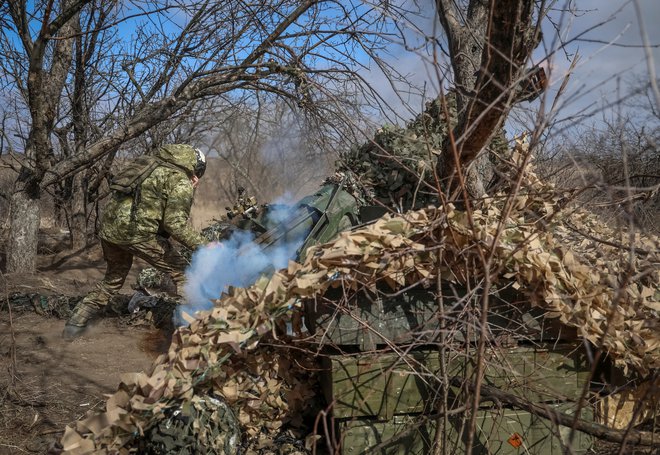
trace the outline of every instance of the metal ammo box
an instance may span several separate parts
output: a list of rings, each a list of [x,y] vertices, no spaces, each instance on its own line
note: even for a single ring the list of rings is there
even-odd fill
[[[342,454],[426,454],[442,443],[445,453],[463,453],[465,448],[464,413],[458,412],[465,403],[460,387],[444,387],[442,378],[469,378],[475,368],[476,324],[465,321],[466,289],[448,288],[442,290],[445,307],[450,308],[441,324],[437,295],[417,287],[387,298],[362,293],[341,304],[315,302],[306,307],[305,323],[322,349],[322,385]],[[571,414],[584,390],[591,369],[576,341],[576,332],[543,315],[540,310],[531,308],[515,293],[504,291],[492,295],[488,319],[490,346],[487,351],[483,383],[535,403]],[[490,401],[482,401],[478,411],[473,454],[563,454],[568,444],[576,455],[587,451],[593,442],[588,435],[554,424],[549,420]],[[326,184],[314,194],[298,202],[296,215],[270,230],[263,228],[258,239],[265,249],[287,237],[304,233],[306,238],[298,252],[299,260],[311,245],[328,241],[344,229],[383,215],[383,208],[362,206],[338,184]],[[580,418],[593,419],[592,409],[584,407]],[[342,302],[341,294],[327,296],[327,302]],[[437,417],[442,408],[449,410],[447,419]]]
[[[453,308],[446,318],[444,338],[441,329],[437,299],[431,291],[413,289],[397,296],[383,299],[363,294],[341,306],[316,303],[307,307],[306,319],[309,330],[323,346],[323,370],[321,382],[344,455],[365,453],[388,454],[428,454],[436,444],[445,444],[446,453],[463,453],[465,447],[464,412],[450,412],[446,420],[439,416],[439,409],[456,409],[465,404],[459,387],[449,387],[446,392],[448,404],[444,408],[442,377],[469,378],[475,367],[476,331],[460,320],[463,307],[457,295],[466,295],[460,290],[446,290],[445,305]],[[510,295],[505,299],[494,295],[488,319],[491,340],[499,340],[500,347],[487,348],[483,383],[527,400],[570,414],[585,389],[590,373],[590,366],[576,339],[575,333],[543,317],[542,313],[522,303],[512,304]],[[555,424],[546,419],[490,401],[482,401],[478,412],[473,454],[563,454],[568,444],[574,454],[584,453],[591,447],[591,436]],[[439,341],[451,335],[455,343],[441,350]],[[592,409],[586,407],[581,410],[581,419],[593,419]],[[445,425],[443,432],[435,432],[439,424]],[[440,363],[443,355],[445,360],[444,373]]]

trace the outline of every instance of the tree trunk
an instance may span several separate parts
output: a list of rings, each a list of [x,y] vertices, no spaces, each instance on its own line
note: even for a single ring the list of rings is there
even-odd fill
[[[27,76],[27,95],[31,121],[31,127],[26,144],[25,155],[31,162],[24,165],[16,182],[15,191],[11,196],[10,239],[8,247],[8,272],[34,272],[36,268],[38,233],[40,222],[40,185],[52,164],[53,151],[50,137],[56,123],[60,99],[71,67],[73,43],[73,19],[89,0],[66,0],[60,6],[63,12],[55,17],[51,4],[45,9],[42,27],[36,39],[29,44],[29,64]],[[18,28],[25,42],[30,42],[29,30],[21,18],[15,18],[14,22],[24,25]],[[62,39],[53,41],[55,35]]]
[[[538,43],[538,36],[532,22],[535,2],[528,0],[502,0],[495,5],[484,9],[488,14],[479,14],[488,26],[483,42],[483,49],[478,72],[469,83],[456,80],[460,90],[472,89],[465,106],[459,105],[459,120],[454,132],[454,143],[446,142],[441,159],[438,164],[438,172],[447,182],[447,186],[450,190],[458,185],[457,175],[461,170],[465,170],[480,154],[504,122],[513,103],[516,88],[524,66],[529,56]],[[459,44],[451,45],[453,63],[461,48],[461,38],[465,32],[451,15],[443,23],[458,39],[453,40]],[[475,198],[484,193],[474,193],[468,184],[468,193]],[[443,8],[451,13],[453,7],[445,4]],[[473,0],[471,4],[486,4],[480,0]]]
[[[489,0],[471,0],[467,9],[463,14],[459,13],[454,3],[449,0],[437,0],[438,13],[440,21],[447,35],[454,79],[457,113],[459,119],[463,117],[470,101],[474,96],[474,91],[485,45],[489,14]],[[486,193],[486,187],[493,174],[493,166],[486,150],[476,158],[472,166],[468,166],[466,170],[465,181],[468,192],[472,197],[480,197]],[[452,154],[444,153],[439,158],[438,169],[444,169],[452,165],[446,161],[454,161]]]
[[[10,200],[10,221],[9,246],[7,256],[7,272],[12,273],[33,273],[36,269],[36,264],[39,226],[40,222],[40,200],[38,192],[28,191],[25,186],[12,193]]]
[[[78,173],[73,179],[71,201],[71,231],[72,245],[75,250],[81,249],[87,246],[87,235],[86,193],[86,189],[83,184],[83,173]]]

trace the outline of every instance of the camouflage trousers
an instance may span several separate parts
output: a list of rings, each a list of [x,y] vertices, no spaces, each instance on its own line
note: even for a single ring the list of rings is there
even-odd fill
[[[184,271],[188,264],[187,260],[176,251],[167,240],[155,240],[125,245],[119,245],[101,239],[103,255],[107,265],[104,278],[95,287],[81,302],[77,304],[66,325],[85,327],[90,319],[103,310],[113,295],[117,294],[121,289],[131,268],[135,256],[141,258],[160,271],[170,275],[174,285],[171,294],[176,295],[181,288],[185,278]]]

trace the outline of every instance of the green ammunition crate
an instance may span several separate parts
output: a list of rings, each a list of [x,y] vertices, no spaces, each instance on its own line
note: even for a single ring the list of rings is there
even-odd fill
[[[364,351],[368,351],[391,343],[399,344],[413,342],[431,342],[439,339],[440,329],[437,299],[432,292],[421,289],[414,289],[392,298],[369,297],[365,294],[357,296],[342,309],[319,302],[313,302],[307,305],[305,318],[308,329],[324,344],[345,347],[354,346]],[[516,302],[514,297],[507,295],[507,301],[492,295],[488,320],[489,332],[495,336],[505,334],[514,338],[542,342],[546,340],[576,340],[576,330],[561,326],[557,320],[544,318],[544,312],[523,302]],[[468,324],[456,323],[460,320],[462,307],[466,303],[456,303],[461,296],[458,290],[445,290],[445,306],[454,308],[447,322],[453,331],[454,340],[460,342],[465,341]],[[341,295],[334,296],[330,290],[330,300],[341,301]],[[479,335],[475,329],[470,332],[473,338]]]
[[[333,404],[333,417],[341,418],[377,417],[381,419],[389,419],[396,415],[427,412],[433,409],[439,390],[440,352],[433,350],[421,350],[402,355],[393,352],[368,354],[364,353],[355,356],[341,355],[325,357],[323,363],[324,371],[320,378],[327,402]],[[534,402],[575,400],[579,398],[589,377],[589,365],[581,351],[570,345],[557,345],[553,350],[527,347],[492,349],[487,350],[484,383]],[[447,376],[468,377],[473,369],[474,357],[454,352],[448,360]]]
[[[473,447],[473,455],[562,455],[566,453],[565,446],[569,444],[571,429],[563,426],[558,427],[548,420],[533,415],[527,412],[507,409],[479,410],[476,424],[477,430]],[[369,453],[380,455],[425,455],[433,453],[436,423],[409,416],[401,416],[385,422],[358,420],[343,421],[338,424],[341,437],[341,455],[353,455]],[[449,419],[449,428],[445,431],[446,449],[444,453],[451,454],[463,454],[465,449],[465,435],[461,435],[459,418]],[[570,453],[577,454],[586,453],[592,445],[592,437],[584,433],[576,431],[572,440]],[[584,409],[582,417],[590,419],[592,415],[590,410]],[[566,407],[562,405],[554,405],[560,409]],[[440,445],[443,438],[439,438]]]

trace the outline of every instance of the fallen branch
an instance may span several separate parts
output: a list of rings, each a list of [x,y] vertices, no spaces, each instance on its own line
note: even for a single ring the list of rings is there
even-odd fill
[[[575,429],[607,441],[618,443],[624,442],[634,445],[654,447],[660,444],[660,435],[650,432],[634,430],[617,430],[597,423],[575,418],[575,416],[560,412],[547,406],[537,404],[503,391],[494,387],[481,384],[481,394],[484,399],[490,398],[550,420],[560,425]],[[452,385],[459,386],[463,385],[464,378],[451,378]],[[468,384],[469,389],[474,389],[474,384]]]

